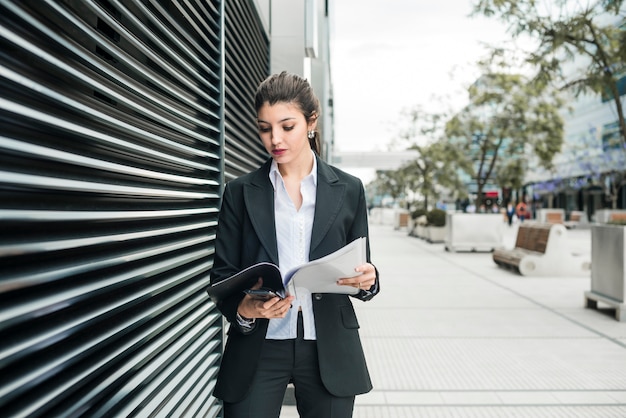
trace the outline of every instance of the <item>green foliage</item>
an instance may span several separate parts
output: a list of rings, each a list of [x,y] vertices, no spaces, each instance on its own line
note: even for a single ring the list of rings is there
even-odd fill
[[[376,179],[374,180],[374,184],[379,194],[388,194],[395,200],[404,195],[406,186],[405,185],[406,182],[403,176],[396,170],[380,170],[376,172]]]
[[[622,219],[617,219],[619,220],[612,220],[606,223],[608,224],[622,226],[626,226],[626,220]]]
[[[538,157],[540,164],[547,168],[551,167],[553,156],[560,151],[563,141],[563,123],[560,113],[562,102],[558,94],[545,85],[538,84],[508,68],[497,50],[490,57],[479,64],[482,75],[469,89],[471,103],[449,120],[446,126],[446,134],[458,148],[464,150],[463,155],[472,166],[468,173],[478,186],[479,201],[485,184],[497,181],[500,187],[520,186],[525,174],[527,155],[530,151]],[[477,201],[476,207],[483,202]]]
[[[602,0],[590,2],[576,2],[565,0],[555,0],[547,2],[538,2],[534,0],[479,0],[474,2],[473,13],[496,18],[508,24],[513,37],[525,35],[536,41],[537,47],[527,54],[526,61],[534,66],[536,70],[534,82],[544,86],[552,83],[577,95],[584,93],[592,93],[613,102],[621,145],[626,148],[626,125],[623,99],[618,92],[617,83],[626,73],[626,30],[624,30],[624,0]],[[618,187],[612,187],[607,193],[615,209],[617,205]],[[626,167],[619,173],[613,173],[613,184],[620,184],[626,176]],[[553,150],[539,146],[535,150],[540,157],[546,159]]]
[[[411,213],[411,218],[414,220],[422,216],[426,215],[427,211],[426,210],[422,208],[420,208],[413,210]]]
[[[446,211],[439,209],[433,209],[426,214],[427,220],[429,226],[441,227],[445,226],[446,222]]]
[[[496,176],[496,183],[503,188],[508,188],[516,190],[521,188],[523,184],[524,172],[524,160],[517,158],[519,159],[510,159],[502,162],[497,169]]]
[[[548,2],[537,2],[533,0],[480,0],[474,3],[474,13],[496,18],[507,23],[513,36],[526,35],[537,41],[537,48],[527,54],[526,61],[535,66],[536,74],[535,81],[543,86],[554,82],[559,84],[561,88],[571,90],[575,95],[592,92],[614,101],[622,142],[626,146],[626,123],[624,119],[623,104],[617,91],[617,82],[626,72],[626,31],[619,25],[624,16],[623,0],[602,0],[594,2],[575,2],[564,0],[556,0]],[[571,65],[575,61],[584,65]],[[539,149],[539,154],[545,150]]]
[[[463,168],[465,161],[462,157],[463,151],[447,140],[444,135],[447,115],[443,113],[431,113],[424,111],[421,107],[417,106],[409,110],[405,111],[399,124],[404,127],[399,133],[396,139],[396,144],[406,149],[417,152],[418,157],[408,162],[398,170],[399,175],[404,179],[406,188],[422,197],[422,207],[429,207],[429,200],[438,198],[444,189],[450,192],[456,198],[464,198],[467,194],[466,185],[461,181],[459,169]]]

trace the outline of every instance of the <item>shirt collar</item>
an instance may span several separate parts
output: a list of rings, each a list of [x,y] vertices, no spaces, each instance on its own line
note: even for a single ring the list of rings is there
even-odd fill
[[[276,184],[278,179],[281,175],[278,169],[277,161],[272,160],[270,169],[269,173],[269,177],[273,187],[276,191]],[[317,186],[317,159],[313,151],[311,150],[312,155],[313,153],[313,164],[311,172],[304,178],[306,179],[310,177],[312,180],[314,186]]]

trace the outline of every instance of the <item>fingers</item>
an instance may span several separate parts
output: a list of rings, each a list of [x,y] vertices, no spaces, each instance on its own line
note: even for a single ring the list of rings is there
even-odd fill
[[[244,316],[250,318],[265,318],[269,319],[274,318],[284,318],[291,308],[294,297],[292,296],[282,299],[277,296],[266,301],[251,298],[248,294],[242,300],[239,307],[239,312]]]
[[[286,316],[292,306],[293,296],[291,296],[284,299],[276,298],[271,299],[263,303],[261,308],[260,313],[263,317],[271,319],[272,318],[281,318]]]
[[[358,266],[355,270],[356,272],[360,272],[363,274],[350,278],[344,278],[340,279],[337,283],[340,285],[352,286],[358,289],[368,290],[375,284],[376,278],[376,274],[374,266],[368,263]]]

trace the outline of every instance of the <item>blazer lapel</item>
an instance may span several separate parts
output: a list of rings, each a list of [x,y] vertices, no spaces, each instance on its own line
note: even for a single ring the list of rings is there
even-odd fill
[[[269,177],[269,172],[271,160],[269,160],[257,173],[244,188],[244,196],[245,206],[254,229],[261,243],[270,257],[273,263],[278,264],[278,250],[275,230],[274,207],[274,192]]]
[[[338,178],[328,165],[316,156],[318,168],[318,182],[316,194],[316,205],[311,239],[310,256],[314,260],[314,251],[320,244],[329,230],[342,207],[345,194],[345,184],[339,182]],[[321,256],[327,255],[323,253]]]

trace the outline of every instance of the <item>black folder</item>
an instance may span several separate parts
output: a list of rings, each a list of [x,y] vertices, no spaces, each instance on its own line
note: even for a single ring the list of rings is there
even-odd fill
[[[221,281],[212,284],[207,290],[212,299],[215,303],[228,297],[235,293],[240,293],[250,288],[255,285],[260,276],[263,280],[263,287],[271,289],[284,296],[285,292],[279,268],[274,264],[267,262],[262,262],[251,266]]]

